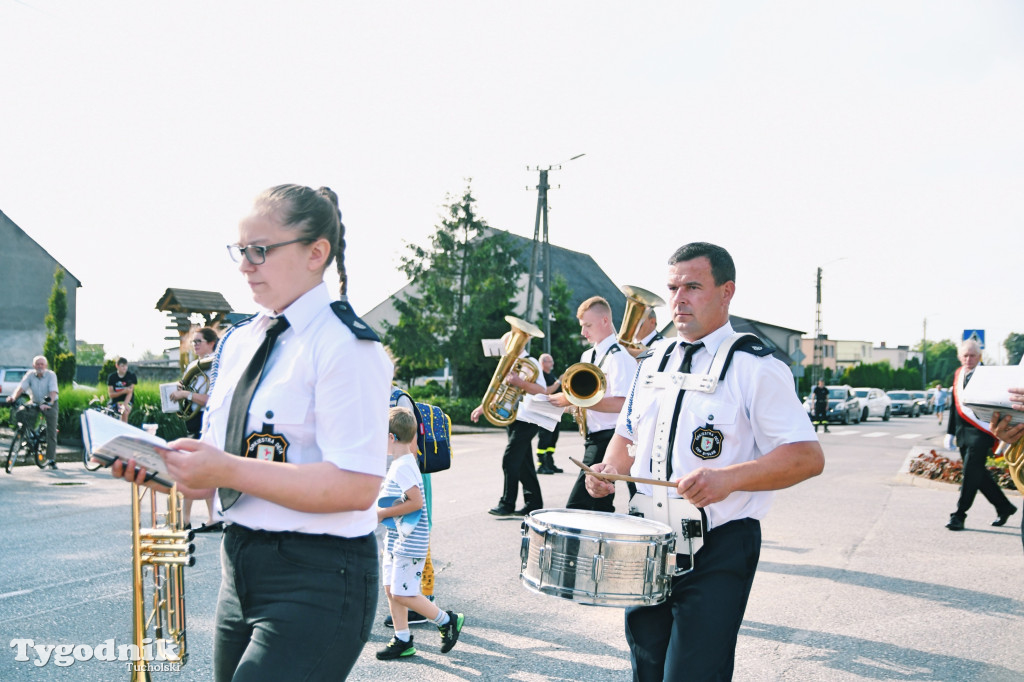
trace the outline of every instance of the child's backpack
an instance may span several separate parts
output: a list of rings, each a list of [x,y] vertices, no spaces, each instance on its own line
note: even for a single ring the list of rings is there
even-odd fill
[[[417,421],[418,429],[417,444],[418,448],[417,461],[421,473],[429,474],[449,469],[451,465],[451,419],[440,407],[421,402],[415,402],[408,393],[398,388],[394,388],[390,400],[390,407],[397,407],[399,398],[404,395],[416,406],[414,411]]]

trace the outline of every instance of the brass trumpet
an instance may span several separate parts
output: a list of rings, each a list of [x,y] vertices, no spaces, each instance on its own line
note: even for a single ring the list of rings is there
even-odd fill
[[[490,383],[481,402],[484,417],[494,426],[508,426],[514,422],[519,403],[524,394],[523,390],[510,386],[505,380],[509,373],[516,373],[527,383],[535,382],[539,374],[539,370],[534,364],[519,357],[523,349],[531,338],[543,338],[544,334],[537,326],[524,320],[509,315],[504,318],[512,327],[506,342],[506,351],[500,360]]]
[[[157,492],[132,483],[133,625],[133,641],[140,659],[132,662],[132,680],[151,680],[147,665],[150,661],[169,662],[184,665],[187,661],[185,608],[184,601],[184,568],[195,564],[194,532],[190,529],[185,530],[183,520],[183,497],[174,486],[166,497],[166,513],[158,512]],[[142,528],[142,499],[149,496],[151,528]]]
[[[641,348],[642,344],[634,341],[635,332],[647,315],[648,311],[652,308],[665,305],[665,301],[655,294],[651,292],[636,286],[624,285],[620,289],[626,296],[626,306],[617,339],[618,343],[629,351],[635,351]]]
[[[572,411],[579,427],[580,434],[585,438],[587,434],[586,423],[586,408],[595,405],[603,398],[607,388],[607,378],[601,369],[596,365],[586,362],[579,362],[567,368],[561,378],[562,388],[567,400],[574,406]]]

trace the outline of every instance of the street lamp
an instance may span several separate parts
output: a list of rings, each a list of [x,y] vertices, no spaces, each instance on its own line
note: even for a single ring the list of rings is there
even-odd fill
[[[561,169],[563,164],[585,156],[585,152],[574,156],[566,161],[543,168],[537,167],[526,169],[539,171],[537,207],[527,296],[526,319],[532,322],[534,301],[534,286],[537,276],[538,244],[542,245],[541,251],[542,269],[543,273],[541,289],[543,298],[543,307],[544,353],[551,353],[550,312],[550,249],[548,233],[548,213],[547,192],[550,187],[548,180],[549,171]]]

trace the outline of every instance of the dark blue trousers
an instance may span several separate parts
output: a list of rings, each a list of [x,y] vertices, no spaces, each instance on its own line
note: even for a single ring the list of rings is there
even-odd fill
[[[221,547],[222,577],[217,608],[214,650],[214,673],[216,682],[267,680],[343,680],[351,670],[369,636],[379,588],[377,545],[373,534],[355,538],[285,532],[254,531],[238,525],[227,526]]]
[[[695,570],[675,579],[670,597],[659,605],[628,608],[625,615],[626,636],[631,652],[633,679],[638,682],[687,680],[695,682],[732,680],[736,642],[759,558],[761,539],[760,522],[752,519],[740,519],[726,524],[709,532],[695,558]]]

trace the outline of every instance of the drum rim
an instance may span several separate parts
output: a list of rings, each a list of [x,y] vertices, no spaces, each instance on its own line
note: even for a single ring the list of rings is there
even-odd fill
[[[532,519],[548,528],[574,533],[583,534],[587,537],[602,538],[631,539],[641,540],[646,538],[667,539],[674,537],[674,532],[670,526],[652,519],[613,512],[602,512],[590,510],[559,508],[543,508],[532,512],[524,518],[524,523],[537,530],[530,522]],[[544,521],[541,516],[546,513],[565,513],[583,518],[593,518],[603,516],[611,516],[620,521],[624,520],[635,525],[648,527],[651,532],[634,534],[615,531],[605,531],[595,528],[584,528],[558,523]]]

